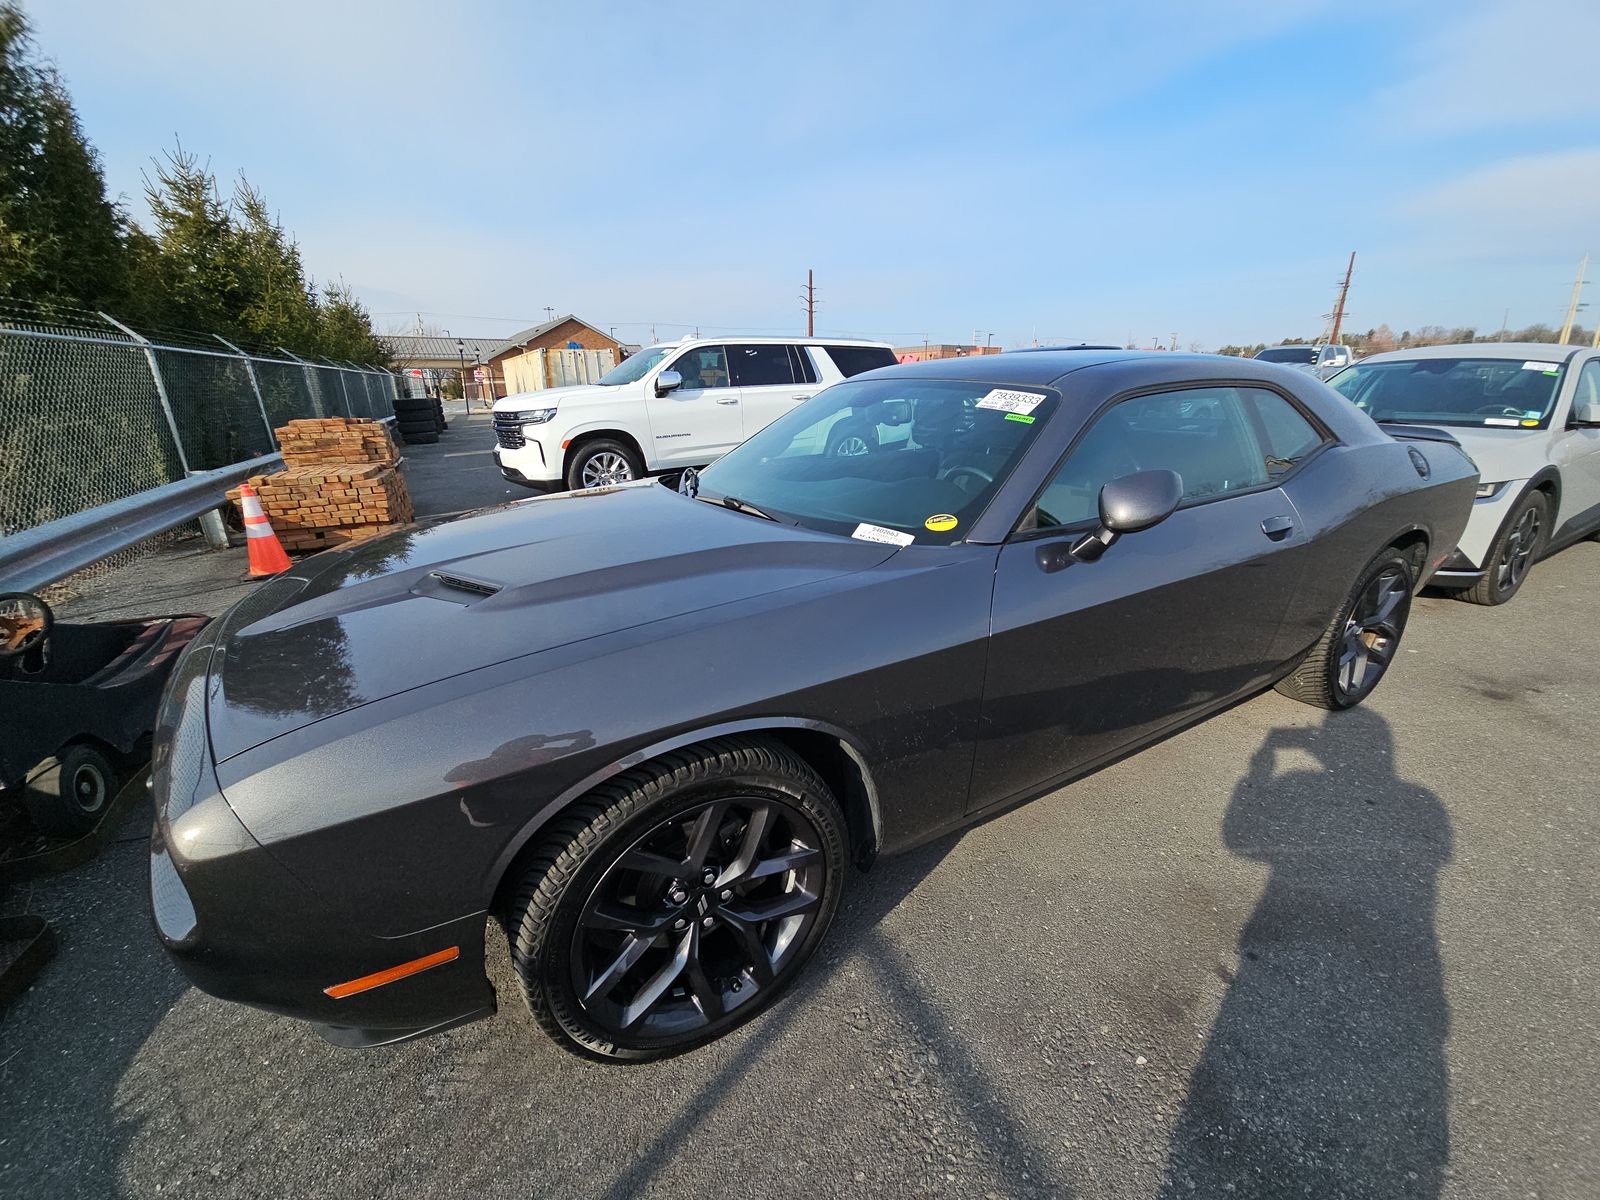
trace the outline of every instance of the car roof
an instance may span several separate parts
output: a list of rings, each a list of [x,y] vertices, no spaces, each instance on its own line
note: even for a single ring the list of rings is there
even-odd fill
[[[659,349],[667,350],[699,345],[718,345],[730,343],[748,344],[809,345],[822,347],[833,346],[845,346],[892,349],[891,345],[886,342],[852,338],[835,338],[796,336],[792,337],[730,335],[689,337],[675,341],[654,343],[644,348],[648,350]]]
[[[1119,378],[1126,377],[1136,386],[1138,376],[1154,373],[1173,380],[1236,379],[1258,379],[1283,382],[1286,373],[1303,374],[1269,362],[1219,355],[1147,350],[1100,350],[1075,348],[1062,350],[1041,349],[903,363],[866,372],[853,379],[924,378],[1025,385],[1053,385],[1076,372],[1099,367],[1111,368]]]
[[[1528,360],[1565,362],[1586,349],[1579,345],[1529,342],[1489,342],[1483,343],[1448,344],[1397,350],[1368,356],[1362,360],[1362,365],[1393,361],[1465,357],[1496,360]]]

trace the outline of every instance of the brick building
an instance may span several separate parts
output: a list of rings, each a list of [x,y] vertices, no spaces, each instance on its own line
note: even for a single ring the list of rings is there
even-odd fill
[[[895,352],[899,362],[924,361],[968,356],[1001,353],[1002,347],[990,345],[923,344],[914,346],[896,347]]]
[[[383,338],[394,359],[397,370],[421,369],[435,376],[441,373],[457,374],[464,367],[469,395],[475,400],[489,400],[538,386],[529,381],[541,375],[543,351],[571,349],[611,352],[616,363],[626,356],[622,345],[607,333],[569,314],[503,338],[394,335]],[[475,380],[475,372],[481,368],[487,377],[480,383]]]

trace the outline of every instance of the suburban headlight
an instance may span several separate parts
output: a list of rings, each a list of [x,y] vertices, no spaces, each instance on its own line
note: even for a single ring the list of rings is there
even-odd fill
[[[1504,482],[1493,482],[1489,483],[1480,483],[1477,489],[1476,496],[1481,499],[1494,497],[1506,486]]]
[[[557,412],[557,408],[551,407],[543,409],[521,411],[513,415],[514,419],[520,424],[538,424],[550,421]]]

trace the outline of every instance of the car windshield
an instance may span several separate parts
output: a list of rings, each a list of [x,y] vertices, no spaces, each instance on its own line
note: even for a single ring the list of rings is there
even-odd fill
[[[1377,421],[1466,426],[1541,428],[1549,419],[1565,368],[1558,361],[1462,357],[1432,358],[1355,364],[1336,375],[1329,385]]]
[[[825,390],[780,418],[700,473],[700,498],[714,501],[735,499],[777,519],[824,531],[901,544],[947,544],[960,540],[1020,459],[1059,401],[1056,392],[1037,386],[998,387],[990,383],[912,378],[845,382]]]
[[[1264,349],[1253,356],[1258,360],[1277,363],[1300,364],[1310,364],[1316,360],[1316,349],[1310,346],[1287,346]]]
[[[652,346],[641,350],[629,357],[597,381],[600,386],[615,386],[636,382],[662,361],[673,348],[669,346]]]

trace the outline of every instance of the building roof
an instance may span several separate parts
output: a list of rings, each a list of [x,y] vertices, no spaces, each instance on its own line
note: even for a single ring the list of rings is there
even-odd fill
[[[508,337],[458,337],[439,335],[385,335],[380,338],[399,364],[420,361],[459,361],[459,351],[464,350],[467,359],[487,362],[509,351],[515,350],[568,322],[575,322],[614,342],[610,334],[569,313],[541,324],[524,329]]]

